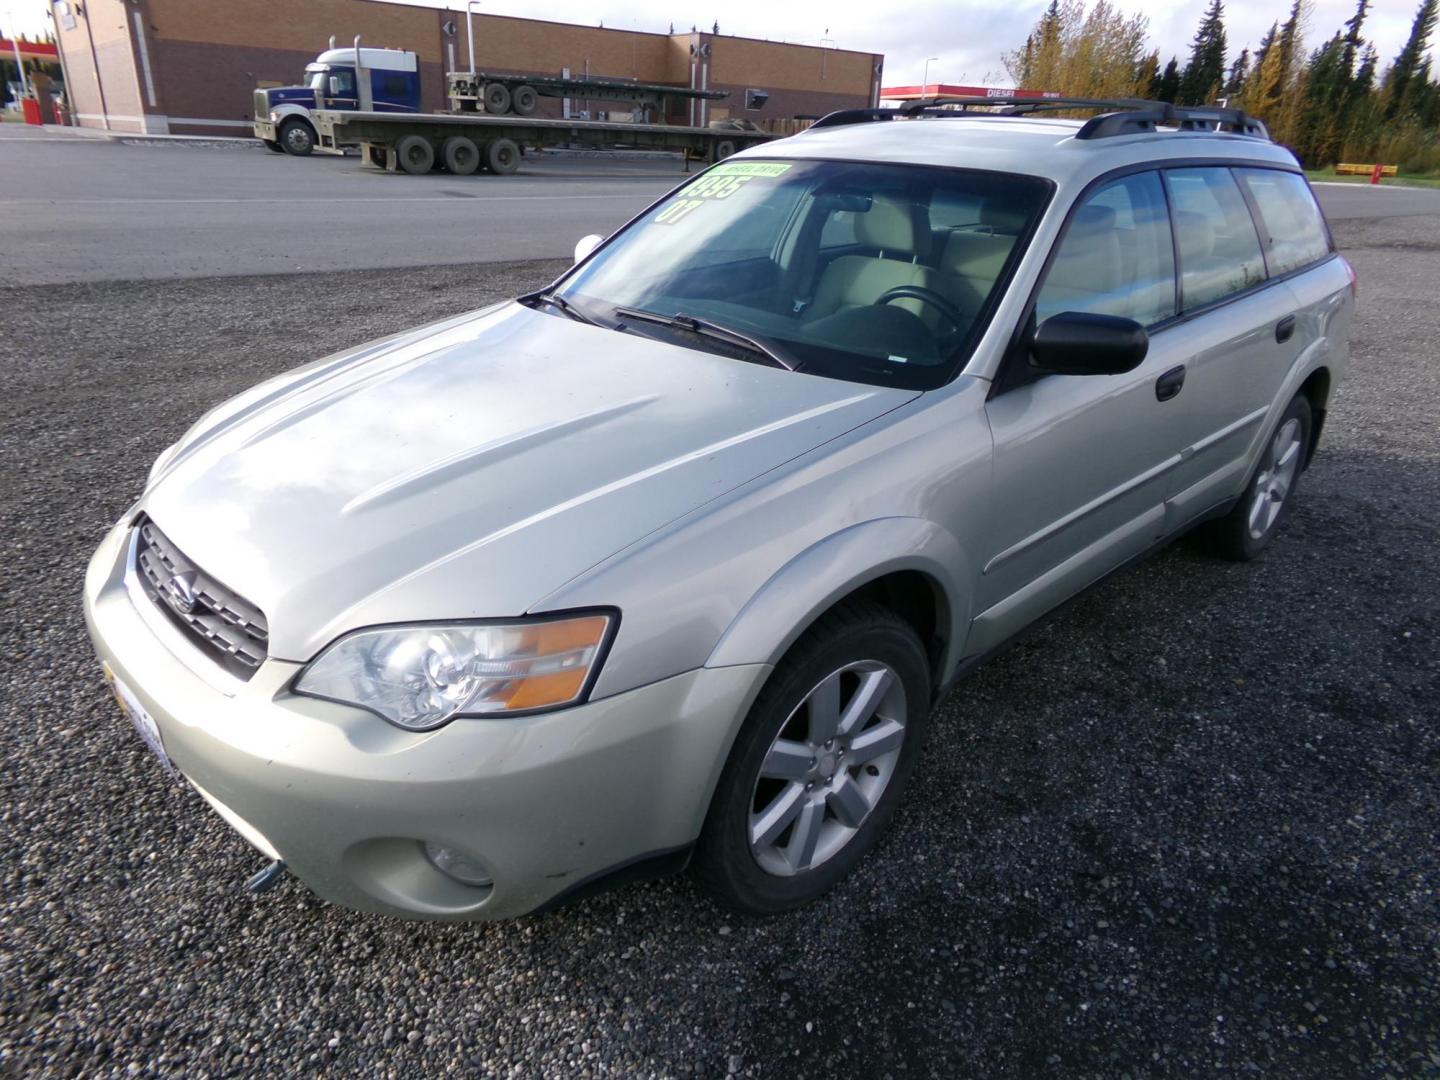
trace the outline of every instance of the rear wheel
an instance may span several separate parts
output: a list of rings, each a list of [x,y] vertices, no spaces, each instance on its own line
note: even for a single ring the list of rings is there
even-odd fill
[[[292,119],[283,123],[278,132],[280,144],[285,152],[295,156],[308,156],[313,151],[316,141],[315,132],[308,122],[302,119]]]
[[[1306,450],[1310,443],[1312,415],[1308,399],[1299,394],[1290,404],[1264,448],[1251,480],[1239,502],[1225,517],[1206,523],[1195,533],[1202,546],[1214,554],[1236,561],[1255,559],[1270,543],[1293,507],[1295,492],[1304,469]]]
[[[732,140],[726,139],[722,139],[715,142],[712,153],[712,160],[717,162],[729,157],[736,152],[736,143]]]
[[[492,114],[504,114],[510,111],[512,103],[512,97],[508,88],[501,83],[491,83],[484,86],[483,97],[485,111]]]
[[[804,636],[777,667],[743,725],[712,800],[693,864],[698,879],[725,904],[753,914],[773,914],[816,899],[851,871],[889,823],[919,753],[930,705],[928,661],[914,629],[885,607],[853,603],[829,615]]]
[[[516,143],[509,139],[499,138],[488,142],[484,149],[484,161],[488,170],[498,175],[508,175],[514,173],[518,168],[520,157],[520,150]]]
[[[472,175],[479,167],[481,162],[479,149],[472,139],[464,136],[453,136],[446,139],[442,145],[442,157],[448,171],[455,175]]]
[[[534,114],[538,106],[538,93],[534,88],[528,85],[522,85],[515,88],[511,94],[511,106],[515,114],[522,116],[529,116]]]
[[[399,166],[406,172],[412,175],[420,175],[428,172],[433,168],[435,161],[434,149],[427,139],[417,135],[410,135],[401,139],[396,146],[396,153]]]

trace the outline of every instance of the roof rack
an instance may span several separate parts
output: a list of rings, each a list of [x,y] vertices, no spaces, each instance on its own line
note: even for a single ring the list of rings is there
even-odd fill
[[[830,113],[814,123],[809,130],[868,122],[981,115],[1012,117],[1045,111],[1085,109],[1112,110],[1090,118],[1076,133],[1075,139],[1090,140],[1133,134],[1152,133],[1164,126],[1184,131],[1238,134],[1270,141],[1269,132],[1263,122],[1246,114],[1243,110],[1217,106],[1183,107],[1164,102],[1134,99],[984,97],[941,97],[921,98],[893,108],[848,109]]]

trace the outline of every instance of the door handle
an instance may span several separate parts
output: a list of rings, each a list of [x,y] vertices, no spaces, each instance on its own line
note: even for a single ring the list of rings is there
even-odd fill
[[[1155,392],[1157,400],[1163,402],[1174,398],[1182,389],[1185,379],[1186,370],[1184,365],[1180,365],[1169,370],[1159,376],[1155,384]]]
[[[1296,316],[1292,314],[1283,318],[1276,324],[1275,333],[1275,338],[1277,343],[1283,343],[1289,340],[1293,335],[1296,325]]]

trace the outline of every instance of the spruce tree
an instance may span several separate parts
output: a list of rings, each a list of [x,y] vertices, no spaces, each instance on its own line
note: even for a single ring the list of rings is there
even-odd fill
[[[1151,95],[1154,100],[1171,103],[1175,103],[1179,94],[1181,82],[1181,76],[1177,59],[1172,56],[1163,73],[1154,83]]]
[[[1193,39],[1191,56],[1182,76],[1179,91],[1180,104],[1203,105],[1220,87],[1225,77],[1226,37],[1223,21],[1223,0],[1211,0]]]
[[[1388,99],[1385,106],[1386,117],[1393,117],[1401,111],[1419,111],[1417,107],[1428,90],[1429,65],[1426,55],[1437,18],[1437,0],[1422,0],[1415,16],[1409,38],[1394,62],[1387,81]]]
[[[1250,72],[1250,53],[1248,49],[1243,49],[1232,65],[1222,88],[1222,96],[1232,103],[1243,94],[1246,82]]]

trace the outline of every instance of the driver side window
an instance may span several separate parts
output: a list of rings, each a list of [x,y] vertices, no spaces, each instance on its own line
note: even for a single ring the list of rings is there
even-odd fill
[[[1175,315],[1175,277],[1174,252],[1165,197],[1158,174],[1149,172],[1123,177],[1096,189],[1074,210],[1047,273],[1036,303],[1036,322],[1063,312],[1083,312],[1130,318],[1147,328]]]

